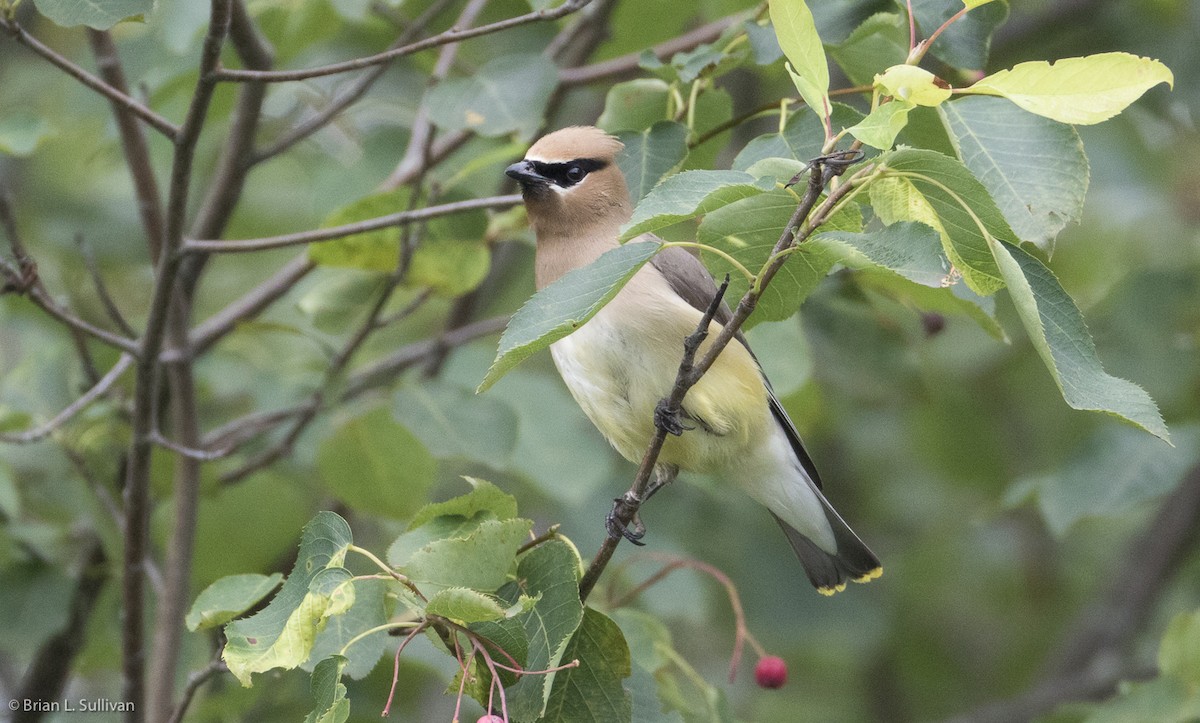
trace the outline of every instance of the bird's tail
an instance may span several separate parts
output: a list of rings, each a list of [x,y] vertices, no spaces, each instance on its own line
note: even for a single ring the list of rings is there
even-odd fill
[[[832,595],[845,589],[847,581],[865,583],[881,576],[883,572],[879,559],[859,538],[813,484],[812,490],[821,503],[836,545],[836,550],[831,553],[790,525],[773,512],[772,514],[780,525],[812,584],[822,595]]]

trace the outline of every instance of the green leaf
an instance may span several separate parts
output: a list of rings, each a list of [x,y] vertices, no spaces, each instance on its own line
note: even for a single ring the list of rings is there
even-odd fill
[[[780,46],[772,25],[761,25],[751,19],[742,23],[752,51],[755,62],[759,65],[768,65],[776,61],[784,55]]]
[[[1158,655],[1158,666],[1161,674],[1175,678],[1193,690],[1200,689],[1200,610],[1177,614],[1168,625],[1162,639]]]
[[[370,629],[386,624],[389,617],[389,581],[368,579],[354,581],[354,597],[352,606],[342,614],[330,618],[315,640],[309,659],[300,667],[317,673],[313,667],[328,657],[338,653],[354,638]],[[389,642],[387,631],[379,631],[356,641],[348,651],[348,661],[343,664],[343,673],[353,679],[362,679],[371,672],[383,654]]]
[[[504,469],[511,457],[517,442],[517,415],[510,405],[495,397],[481,397],[468,390],[437,380],[430,381],[422,379],[419,383],[408,384],[393,392],[391,409],[394,417],[416,435],[430,452],[439,459],[458,458],[479,462],[497,469]]]
[[[25,111],[8,109],[3,117],[0,117],[0,154],[22,157],[32,154],[43,140],[52,134],[51,127],[44,118]]]
[[[418,528],[439,517],[450,517],[473,518],[481,512],[488,512],[496,519],[506,520],[517,516],[517,503],[514,497],[504,492],[488,481],[469,477],[463,477],[473,487],[470,492],[443,502],[429,504],[421,508],[413,517],[409,526],[410,530]]]
[[[768,158],[789,158],[804,164],[820,155],[825,139],[820,120],[809,108],[803,107],[790,114],[782,133],[777,132],[763,135],[751,140],[736,157],[730,167],[735,170],[747,171],[758,162]],[[832,120],[834,128],[845,128],[855,125],[863,119],[863,113],[843,104],[834,103]]]
[[[500,340],[496,357],[477,390],[481,393],[523,360],[569,334],[584,324],[617,294],[624,285],[661,247],[657,242],[629,243],[607,252],[591,264],[564,274],[560,279],[538,291],[514,314]]]
[[[687,143],[688,129],[681,124],[671,121],[660,121],[650,128],[641,132],[627,131],[616,134],[625,145],[624,151],[618,159],[618,164],[626,180],[631,198],[636,205],[665,175],[684,161],[688,153]]]
[[[403,572],[415,582],[426,583],[436,587],[463,587],[492,592],[504,584],[518,548],[525,542],[532,525],[531,520],[515,518],[506,520],[485,520],[465,535],[435,540],[415,551],[402,567]]]
[[[896,136],[906,127],[908,115],[914,106],[908,102],[894,100],[880,105],[858,124],[847,129],[854,137],[866,144],[882,150],[889,150],[895,143]]]
[[[350,578],[350,573],[342,568],[346,552],[353,542],[351,531],[343,518],[331,512],[320,512],[304,527],[297,559],[283,586],[266,607],[251,617],[231,622],[225,628],[226,644],[222,656],[230,670],[245,687],[251,687],[251,674],[277,668],[294,669],[308,658],[316,635],[330,608],[334,605],[333,594],[339,585]]]
[[[1109,52],[1084,57],[1064,58],[1052,64],[1045,61],[1034,61],[1019,63],[1011,69],[997,72],[958,92],[1002,96],[1029,112],[1064,123],[1088,125],[1101,122],[1118,114],[1148,90],[1162,82],[1173,88],[1173,74],[1164,64],[1156,60],[1119,52]]]
[[[404,281],[406,286],[418,288],[428,288],[441,296],[452,298],[468,293],[478,287],[486,277],[491,267],[491,252],[481,236],[471,239],[444,239],[430,238],[418,245],[413,254],[407,276]]]
[[[779,189],[741,200],[710,213],[700,225],[697,237],[700,243],[725,251],[755,274],[767,262],[798,204],[796,197],[787,190]],[[755,312],[749,319],[748,327],[763,321],[776,321],[790,317],[832,268],[836,260],[822,249],[801,244],[764,289]],[[701,249],[701,258],[717,279],[729,272],[731,281],[727,297],[733,304],[750,288],[745,277],[722,257]],[[861,227],[857,205],[851,204],[828,223],[827,228],[847,228],[854,231],[855,221]]]
[[[949,263],[942,251],[939,233],[928,225],[916,222],[899,222],[868,233],[858,233],[835,231],[823,232],[813,237],[808,243],[829,249],[837,261],[853,268],[864,268],[889,272],[921,285],[938,288],[948,285]]]
[[[310,689],[314,704],[314,708],[305,719],[305,723],[345,723],[350,714],[350,703],[346,696],[346,688],[340,679],[348,660],[339,654],[320,660],[312,672]]]
[[[318,268],[312,274],[314,283],[301,297],[296,304],[300,311],[311,319],[317,329],[331,333],[344,333],[348,318],[365,313],[368,304],[382,288],[385,278],[382,274],[351,269]],[[310,258],[315,247],[310,246]]]
[[[551,60],[538,52],[502,56],[490,60],[470,77],[444,81],[429,91],[426,102],[433,123],[447,131],[470,130],[484,136],[498,136],[516,131],[528,137],[541,125],[545,107],[557,83],[557,68]]]
[[[406,519],[417,510],[436,477],[437,462],[414,435],[405,427],[394,420],[386,409],[376,409],[343,424],[320,445],[317,454],[317,469],[330,492],[345,503],[364,512]]]
[[[829,73],[824,49],[815,25],[812,14],[804,0],[771,0],[769,4],[770,17],[780,45],[790,64],[789,72],[802,98],[821,118],[827,118],[830,113],[828,94],[829,82]]]
[[[401,228],[390,227],[308,245],[309,260],[320,265],[355,268],[371,271],[390,272],[396,267],[399,259]],[[321,228],[327,228],[359,222],[402,211],[407,208],[410,191],[407,187],[396,190],[367,196],[354,201],[330,213],[321,223]]]
[[[828,49],[829,54],[845,73],[853,85],[873,85],[875,76],[887,68],[904,62],[908,54],[908,28],[904,17],[896,13],[876,13],[865,20],[841,43]]]
[[[634,80],[618,83],[610,88],[606,96],[604,109],[597,121],[597,126],[611,133],[622,131],[642,131],[648,129],[656,123],[667,119],[667,111],[671,87],[664,81],[656,78],[640,78]]]
[[[277,587],[283,578],[282,574],[276,573],[269,576],[258,574],[244,574],[228,576],[217,580],[198,595],[185,619],[187,629],[193,632],[222,625],[237,617],[253,607]]]
[[[934,151],[918,149],[903,149],[881,156],[885,176],[869,184],[870,196],[876,214],[887,224],[907,220],[922,222],[937,229],[942,236],[943,248],[970,288],[977,293],[987,295],[1004,286],[1004,280],[991,251],[990,242],[994,239],[1015,242],[1015,237],[986,190],[961,163]]]
[[[529,641],[523,619],[514,617],[474,623],[468,626],[473,632],[502,649],[507,655],[497,653],[493,646],[488,646],[489,653],[496,660],[512,667],[525,666],[528,658],[529,648]],[[486,705],[491,689],[492,676],[485,665],[479,665],[473,672],[478,676],[475,681],[468,681],[468,687],[473,695],[482,705]],[[513,685],[518,679],[517,674],[507,671],[499,670],[500,683],[506,688]],[[472,690],[471,683],[475,683]]]
[[[529,612],[519,616],[527,635],[529,650],[525,668],[531,670],[545,670],[561,663],[569,640],[581,623],[583,616],[583,606],[579,599],[580,558],[573,546],[561,540],[553,540],[531,550],[521,557],[518,567],[518,582],[507,584],[498,594],[510,604],[515,604],[521,594],[540,597]],[[509,713],[516,720],[533,720],[543,716],[557,672],[543,675],[526,675],[507,690]]]
[[[1089,178],[1089,168],[1082,142],[1074,128],[1027,113],[999,98],[972,97],[941,105],[938,110],[959,158],[988,190],[1018,238],[1034,243],[1048,252],[1052,250],[1055,236],[1068,224],[1080,221]]]
[[[580,666],[557,672],[546,709],[545,718],[551,721],[630,721],[632,714],[631,698],[622,683],[631,673],[630,652],[620,628],[611,619],[591,608],[586,608],[581,623],[561,657],[564,662],[579,660]]]
[[[775,185],[773,179],[756,179],[745,172],[692,170],[680,173],[663,180],[637,205],[629,222],[623,226],[620,241],[626,241],[644,233],[650,232],[711,211],[734,202],[772,189]]]
[[[1107,424],[1091,436],[1057,469],[1050,474],[1027,477],[1018,481],[1013,487],[1036,490],[1039,509],[1050,531],[1057,536],[1062,536],[1078,521],[1085,518],[1118,516],[1147,501],[1161,496],[1174,489],[1188,470],[1200,456],[1200,428],[1193,426],[1177,428],[1173,436],[1176,448],[1166,450],[1161,443],[1131,428]]]
[[[106,30],[124,20],[139,20],[153,9],[154,0],[34,0],[34,4],[41,13],[60,26],[69,27],[84,25],[99,30]]]
[[[1067,404],[1076,409],[1106,412],[1131,423],[1168,442],[1169,433],[1154,402],[1142,388],[1131,382],[1106,374],[1097,358],[1094,344],[1078,309],[1050,270],[1034,257],[1016,247],[993,242],[996,259],[1022,322],[1034,345],[1060,389]]]
[[[459,587],[442,589],[430,598],[426,607],[426,613],[446,618],[461,625],[498,620],[505,617],[505,611],[493,597],[475,590]]]
[[[963,16],[954,22],[938,37],[930,48],[932,54],[949,65],[959,69],[979,70],[986,66],[989,54],[992,34],[1008,16],[1008,2],[992,2]],[[954,0],[912,0],[913,13],[921,34],[927,37],[963,8],[962,4]],[[902,9],[905,5],[904,0],[896,0]]]
[[[1200,692],[1168,676],[1160,676],[1155,679],[1139,683],[1122,683],[1119,687],[1120,694],[1104,702],[1087,706],[1080,706],[1087,715],[1081,719],[1087,723],[1193,723],[1200,718]]]
[[[923,68],[906,64],[899,64],[891,67],[875,78],[875,82],[886,94],[915,105],[934,107],[939,105],[951,97],[951,90],[938,84],[936,76]]]

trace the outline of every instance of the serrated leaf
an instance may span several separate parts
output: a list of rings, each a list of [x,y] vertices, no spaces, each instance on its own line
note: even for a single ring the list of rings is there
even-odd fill
[[[789,158],[804,164],[820,155],[825,139],[821,123],[816,114],[805,106],[790,114],[782,133],[765,134],[752,139],[739,153],[730,167],[735,170],[747,171],[758,162],[768,158]],[[864,117],[862,113],[844,104],[834,103],[833,108],[833,127],[840,128],[850,127],[861,121]]]
[[[222,625],[237,617],[253,607],[278,586],[283,577],[279,572],[269,576],[257,574],[246,574],[227,576],[214,582],[198,595],[184,621],[189,631],[208,629]]]
[[[316,673],[314,667],[329,656],[337,654],[353,639],[364,632],[387,623],[389,615],[389,582],[383,580],[368,579],[355,581],[352,588],[354,592],[351,606],[341,614],[330,617],[322,631],[318,634],[307,662],[301,667]],[[379,631],[356,641],[348,651],[348,660],[343,666],[343,673],[353,679],[362,679],[371,672],[383,654],[389,642],[387,631]]]
[[[1004,281],[990,248],[990,240],[1015,241],[1015,237],[987,191],[961,163],[934,151],[919,149],[901,149],[881,157],[881,162],[888,169],[881,178],[870,184],[870,197],[876,214],[887,224],[907,220],[923,222],[939,231],[947,255],[973,291],[985,296],[1003,287]]]
[[[636,204],[669,172],[683,162],[688,153],[687,143],[688,129],[681,124],[671,121],[660,121],[648,129],[640,132],[626,131],[617,134],[618,139],[624,143],[625,149],[618,159],[618,164],[625,178],[632,201]]]
[[[557,672],[544,717],[552,721],[577,721],[615,722],[632,720],[632,704],[630,694],[624,689],[623,682],[631,673],[630,652],[620,628],[610,619],[592,608],[586,608],[581,623],[563,654],[563,662],[578,660],[580,666]]]
[[[937,106],[951,97],[951,90],[938,84],[936,76],[923,68],[906,64],[900,64],[890,67],[875,78],[875,82],[886,94],[915,105],[931,107]]]
[[[508,666],[524,668],[528,658],[529,640],[522,620],[515,618],[507,618],[493,621],[485,621],[471,624],[469,628],[488,642],[485,646],[494,659]],[[473,672],[477,674],[477,680],[467,682],[471,693],[482,705],[486,705],[491,688],[492,679],[491,674],[485,665],[478,665]],[[507,688],[517,681],[517,674],[500,669],[499,676],[501,684]],[[498,653],[497,648],[503,651]]]
[[[317,468],[328,490],[339,499],[364,512],[406,518],[415,512],[436,477],[437,462],[409,430],[394,420],[387,409],[377,409],[347,421],[320,445],[317,454]]]
[[[986,66],[990,50],[991,36],[1008,16],[1008,2],[990,2],[983,7],[973,10],[949,25],[930,47],[931,54],[951,66],[962,69],[979,70]],[[927,37],[964,7],[954,0],[912,0],[912,10],[921,35]],[[897,0],[897,5],[903,9],[906,0]]]
[[[950,269],[948,260],[942,252],[939,233],[930,226],[916,222],[899,222],[869,233],[856,233],[837,231],[822,232],[810,239],[809,243],[829,249],[838,261],[853,268],[865,268],[886,271],[921,285],[938,288],[946,285]]]
[[[597,126],[611,133],[622,131],[641,131],[649,128],[659,121],[667,120],[667,111],[671,87],[665,81],[655,78],[640,78],[613,85],[607,92],[604,109],[596,123]]]
[[[1089,179],[1089,167],[1082,142],[1074,128],[1026,112],[999,98],[972,97],[941,105],[938,110],[959,158],[988,190],[1018,238],[1034,243],[1048,252],[1052,251],[1054,238],[1068,223],[1078,222],[1081,216]]]
[[[428,584],[434,587],[465,587],[483,591],[492,591],[504,584],[518,548],[525,542],[533,522],[526,519],[515,518],[506,520],[484,520],[463,536],[435,540],[415,551],[400,569],[415,582]]]
[[[787,190],[779,189],[741,200],[710,213],[700,225],[697,238],[703,244],[723,250],[756,274],[767,261],[798,204],[795,196]],[[836,259],[822,249],[801,244],[764,289],[755,312],[748,321],[748,327],[763,321],[776,321],[790,317],[832,268]],[[731,281],[727,297],[733,303],[748,290],[749,284],[742,274],[722,257],[702,250],[701,258],[717,279],[729,272]],[[862,227],[857,205],[849,204],[822,228],[856,230]]]
[[[623,226],[620,238],[622,242],[643,234],[707,213],[734,202],[772,189],[775,185],[773,179],[757,179],[744,172],[692,170],[680,173],[665,179],[637,204],[630,221]]]
[[[1127,421],[1168,442],[1169,434],[1155,403],[1143,389],[1132,382],[1109,375],[1103,369],[1096,355],[1095,346],[1078,309],[1051,271],[1036,258],[1016,247],[993,242],[995,257],[1023,325],[1069,406],[1075,409],[1106,412]]]
[[[558,280],[540,290],[513,315],[501,337],[496,357],[477,390],[481,393],[527,357],[569,334],[591,319],[660,248],[657,242],[628,243],[605,253],[593,263],[565,274]]]
[[[908,54],[908,29],[904,17],[896,13],[876,13],[868,18],[852,31],[842,43],[829,48],[829,54],[842,69],[853,85],[872,85],[876,75],[886,68],[904,62]]]
[[[770,17],[780,46],[789,62],[788,70],[802,98],[820,117],[827,118],[830,112],[828,95],[829,73],[823,45],[817,31],[812,14],[804,0],[771,0],[769,7]]]
[[[894,101],[881,104],[859,123],[847,129],[854,137],[866,144],[882,150],[889,150],[895,143],[896,136],[906,127],[909,112],[914,108],[913,104],[902,101]]]
[[[351,577],[341,566],[353,539],[346,521],[332,512],[319,512],[304,528],[296,563],[280,590],[266,607],[251,617],[231,622],[225,628],[226,644],[222,656],[231,671],[246,688],[252,686],[251,674],[277,668],[289,669],[298,666],[308,658],[314,639],[333,601],[333,594],[339,585]]]
[[[516,603],[521,594],[541,597],[530,612],[513,619],[521,621],[527,634],[529,647],[525,669],[544,670],[559,665],[568,642],[582,620],[583,606],[579,599],[580,559],[572,545],[560,540],[553,540],[537,547],[523,555],[518,566],[518,582],[507,584],[498,594],[510,603]],[[526,675],[507,690],[510,715],[516,720],[534,720],[543,716],[556,673],[541,675]]]
[[[452,517],[473,518],[481,512],[488,512],[496,519],[506,520],[517,516],[517,500],[488,481],[470,477],[463,477],[473,487],[470,492],[443,502],[427,504],[414,515],[409,525],[410,530],[416,529],[439,517]]]
[[[1119,52],[1111,52],[1082,57],[1065,58],[1052,63],[1041,61],[1026,62],[988,76],[959,93],[995,95],[1005,97],[1026,111],[1064,123],[1088,125],[1101,122],[1118,114],[1148,90],[1162,82],[1173,88],[1173,74],[1164,64],[1157,60]]]
[[[475,461],[500,470],[507,466],[517,442],[517,415],[511,405],[493,396],[476,396],[473,391],[436,380],[421,379],[418,383],[404,385],[392,394],[392,415],[414,433],[433,455],[439,459],[456,458]]]
[[[144,15],[152,11],[154,4],[153,0],[34,0],[34,4],[41,13],[60,26],[69,27],[84,25],[99,30],[106,30],[124,20],[141,20]]]
[[[431,118],[436,125],[448,131],[469,130],[484,136],[498,136],[516,131],[529,136],[541,125],[544,109],[557,83],[557,69],[551,60],[539,53],[523,53],[492,58],[470,77],[443,81],[428,92],[425,102]]]
[[[350,703],[346,696],[346,689],[340,678],[348,660],[339,654],[320,660],[312,672],[310,689],[314,704],[314,708],[305,719],[305,723],[345,723],[350,714]]]
[[[454,587],[441,590],[431,597],[426,606],[426,613],[446,618],[461,625],[498,620],[505,617],[505,611],[495,598],[475,590],[459,587]]]

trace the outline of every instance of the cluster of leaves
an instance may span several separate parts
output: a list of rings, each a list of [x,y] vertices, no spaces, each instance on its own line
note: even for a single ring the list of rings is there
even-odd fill
[[[371,671],[384,654],[390,635],[406,635],[396,652],[396,675],[401,652],[418,636],[456,659],[460,671],[447,691],[472,696],[488,710],[514,721],[619,720],[655,720],[660,712],[680,721],[679,711],[691,718],[724,703],[719,692],[702,682],[674,650],[663,624],[650,617],[623,610],[615,620],[578,599],[582,562],[573,544],[553,531],[530,542],[531,521],[517,517],[517,501],[487,481],[466,478],[474,489],[460,497],[423,507],[387,550],[386,561],[355,545],[347,522],[333,512],[321,512],[305,526],[293,571],[263,609],[242,618],[278,586],[280,576],[236,575],[219,579],[199,595],[188,617],[189,629],[200,630],[224,625],[225,645],[222,656],[231,673],[248,688],[255,673],[301,667],[311,672],[314,708],[306,719],[312,723],[343,723],[351,710],[342,676],[359,679]],[[359,553],[377,567],[374,573],[356,575],[348,569],[347,556]],[[627,637],[642,647],[632,691],[625,686],[633,671]]]

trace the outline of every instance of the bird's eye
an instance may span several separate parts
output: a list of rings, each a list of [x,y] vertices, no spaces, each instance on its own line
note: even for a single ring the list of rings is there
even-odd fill
[[[566,175],[567,179],[572,183],[577,183],[583,180],[587,173],[584,169],[577,165],[572,165],[567,168]]]

